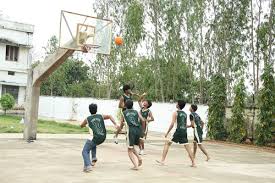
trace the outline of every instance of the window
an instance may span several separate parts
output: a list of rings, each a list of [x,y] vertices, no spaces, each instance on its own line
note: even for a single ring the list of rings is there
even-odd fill
[[[14,46],[6,45],[6,60],[9,61],[18,61],[18,57],[19,47]]]
[[[14,76],[15,74],[16,73],[12,71],[8,71],[8,75],[10,75]]]
[[[14,98],[17,104],[18,102],[18,96],[19,90],[19,86],[4,85],[2,85],[2,95],[6,94],[7,93],[11,94]]]

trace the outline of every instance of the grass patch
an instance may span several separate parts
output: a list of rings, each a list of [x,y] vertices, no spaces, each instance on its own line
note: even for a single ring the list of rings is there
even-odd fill
[[[38,124],[37,129],[38,133],[42,133],[59,134],[85,134],[89,133],[87,128],[80,128],[80,126],[66,123],[59,123],[55,121],[49,120],[38,120]],[[16,116],[4,115],[0,115],[0,133],[22,133],[24,129],[24,125],[19,123],[22,118],[23,117]],[[113,130],[108,130],[107,128],[107,133],[113,133]]]

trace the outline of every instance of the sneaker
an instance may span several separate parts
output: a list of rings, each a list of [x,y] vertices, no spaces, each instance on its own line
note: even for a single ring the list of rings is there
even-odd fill
[[[84,167],[83,172],[87,173],[91,171],[92,171],[92,166],[86,166],[88,167]]]
[[[115,135],[113,138],[114,139],[114,143],[117,144],[118,144],[118,139]]]
[[[142,150],[140,150],[139,155],[144,155],[144,151]]]

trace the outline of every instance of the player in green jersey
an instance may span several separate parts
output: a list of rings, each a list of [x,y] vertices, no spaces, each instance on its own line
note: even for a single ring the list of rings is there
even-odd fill
[[[105,141],[106,137],[106,130],[104,120],[110,119],[117,129],[119,129],[112,116],[108,115],[105,115],[97,114],[97,105],[95,104],[90,104],[89,106],[89,110],[91,114],[91,115],[86,118],[81,124],[81,128],[86,127],[87,124],[90,132],[92,136],[88,138],[83,148],[82,153],[83,158],[84,162],[84,167],[83,171],[86,172],[90,172],[97,161],[96,154],[96,150],[97,146],[101,144]],[[91,164],[90,155],[90,151],[92,155],[92,162]]]
[[[123,118],[121,119],[121,123],[120,128],[121,130],[125,124],[126,128],[126,138],[128,149],[128,155],[130,159],[134,166],[132,169],[134,170],[138,170],[138,167],[142,165],[142,160],[135,149],[135,146],[138,146],[141,135],[141,125],[143,125],[139,122],[145,123],[145,119],[141,116],[142,115],[133,109],[133,101],[131,100],[127,100],[125,104],[126,108],[127,109],[123,111]]]
[[[148,124],[153,121],[154,121],[154,118],[150,109],[148,109],[152,106],[152,102],[149,100],[144,99],[144,97],[146,94],[145,92],[140,98],[138,102],[141,109],[140,112],[142,116],[145,120],[145,123],[142,123],[145,125],[142,125],[142,132],[139,146],[140,150],[139,155],[144,155],[144,143],[147,137],[148,131]]]
[[[210,160],[210,156],[208,154],[206,150],[203,146],[202,144],[203,138],[202,139],[203,133],[204,122],[201,120],[200,116],[196,113],[198,106],[194,104],[193,103],[190,107],[189,111],[191,112],[190,116],[191,126],[193,127],[194,131],[194,140],[193,153],[194,159],[196,154],[197,148],[198,145],[200,149],[204,154],[205,154],[207,158],[206,161],[208,161]]]
[[[133,95],[134,96],[138,96],[139,98],[139,95],[135,93],[132,92],[131,89],[130,85],[127,85],[127,84],[123,86],[123,94],[120,96],[119,101],[118,109],[117,114],[117,118],[120,122],[123,117],[123,111],[126,110],[125,104],[126,100],[132,100]],[[118,140],[117,138],[120,131],[117,131],[114,136],[114,141],[117,145],[118,144]]]
[[[167,155],[169,148],[173,142],[181,144],[183,144],[189,156],[192,163],[191,167],[195,167],[195,162],[190,147],[188,143],[187,132],[188,125],[187,124],[187,114],[182,110],[185,106],[186,103],[182,100],[179,100],[177,103],[177,111],[175,111],[172,115],[172,120],[168,130],[166,134],[165,135],[165,139],[173,128],[176,123],[176,130],[171,140],[169,139],[166,140],[163,151],[161,160],[159,161],[158,159],[157,161],[159,164],[164,165],[165,159]]]

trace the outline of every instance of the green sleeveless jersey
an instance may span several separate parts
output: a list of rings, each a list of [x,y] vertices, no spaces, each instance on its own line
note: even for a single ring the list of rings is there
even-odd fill
[[[200,117],[197,113],[193,112],[191,112],[192,117],[193,115],[193,119],[194,121],[196,126],[194,127],[201,128],[202,128],[202,122]]]
[[[125,109],[127,110],[123,111],[123,114],[125,121],[129,127],[140,127],[141,125],[141,123],[139,121],[138,112],[136,110],[130,109]]]
[[[125,104],[127,100],[132,100],[131,94],[130,96],[128,96],[124,94],[122,95],[124,102],[124,107],[122,109],[123,111],[126,110]]]
[[[183,111],[179,111],[181,110],[177,111],[177,126],[176,130],[186,130],[187,128],[186,129],[187,121],[187,114]]]
[[[103,116],[99,114],[94,114],[96,115],[92,115],[87,118],[88,124],[91,129],[92,129],[93,133],[93,135],[94,139],[103,138],[101,137],[106,137],[106,130],[104,122]]]
[[[150,111],[149,109],[141,109],[141,111],[140,111],[143,118],[147,119],[149,115]]]
[[[124,94],[123,93],[122,97],[123,95],[124,103],[128,100],[132,100],[131,94],[130,96],[128,96]]]

